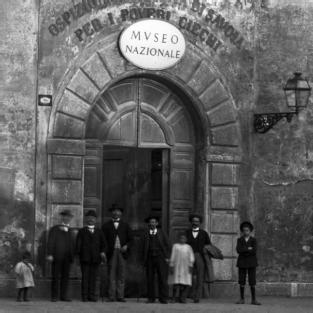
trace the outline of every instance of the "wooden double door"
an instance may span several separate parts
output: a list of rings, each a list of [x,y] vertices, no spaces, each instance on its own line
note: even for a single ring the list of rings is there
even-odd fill
[[[101,96],[90,114],[86,129],[87,143],[84,170],[84,210],[94,209],[98,212],[100,224],[110,218],[109,208],[114,203],[124,209],[124,218],[131,226],[134,232],[135,238],[130,258],[128,262],[128,295],[133,296],[137,294],[136,288],[145,280],[140,267],[140,245],[139,238],[145,226],[144,220],[150,214],[154,214],[160,217],[161,225],[173,242],[178,232],[188,227],[188,213],[195,208],[196,196],[196,186],[195,182],[196,166],[195,136],[193,123],[186,106],[180,98],[165,85],[150,79],[142,78],[132,78],[120,82],[113,86]]]

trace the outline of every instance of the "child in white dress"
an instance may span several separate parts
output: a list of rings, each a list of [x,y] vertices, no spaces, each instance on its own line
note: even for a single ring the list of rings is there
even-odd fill
[[[192,285],[192,275],[194,260],[195,260],[193,251],[190,245],[186,244],[187,238],[185,233],[179,233],[179,243],[174,244],[172,250],[170,261],[170,274],[168,279],[168,283],[174,285],[173,295],[175,300],[181,303],[186,303],[188,287]]]
[[[16,286],[18,290],[17,299],[17,301],[29,301],[28,294],[29,288],[34,287],[34,283],[33,274],[34,268],[32,264],[30,263],[31,255],[29,252],[24,252],[22,256],[22,261],[16,264],[14,271],[15,271],[16,277]]]

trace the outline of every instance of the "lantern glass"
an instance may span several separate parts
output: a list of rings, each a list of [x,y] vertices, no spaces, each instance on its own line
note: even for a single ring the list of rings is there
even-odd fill
[[[287,82],[284,88],[286,99],[287,104],[292,110],[297,112],[300,108],[303,108],[307,106],[311,92],[311,88],[307,80],[303,78],[302,79],[302,74],[297,72],[298,73],[294,73],[294,77],[290,78]]]

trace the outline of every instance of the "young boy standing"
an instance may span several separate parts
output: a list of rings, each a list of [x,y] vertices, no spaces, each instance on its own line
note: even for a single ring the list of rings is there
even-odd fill
[[[238,254],[237,266],[239,270],[240,299],[237,304],[245,304],[244,293],[245,289],[246,277],[248,274],[248,279],[251,290],[251,304],[256,305],[261,305],[256,299],[255,291],[256,281],[256,267],[258,266],[257,259],[257,242],[255,238],[251,234],[254,228],[250,222],[246,221],[240,225],[240,230],[242,235],[237,241],[237,245],[236,249]]]

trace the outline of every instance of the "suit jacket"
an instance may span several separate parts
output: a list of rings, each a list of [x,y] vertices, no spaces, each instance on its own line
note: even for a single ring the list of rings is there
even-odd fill
[[[92,234],[87,227],[84,227],[79,230],[76,241],[76,252],[79,256],[81,263],[86,263],[101,264],[101,258],[100,253],[105,253],[106,246],[105,239],[103,232],[99,228],[95,228]]]
[[[114,226],[113,219],[102,225],[102,230],[104,234],[107,244],[107,255],[110,260],[114,250],[115,241],[118,234],[121,246],[127,245],[128,247],[127,253],[123,254],[126,259],[129,255],[129,251],[130,245],[133,239],[132,231],[129,225],[125,222],[121,220],[120,219],[119,226],[116,230]]]
[[[60,225],[56,225],[51,228],[49,232],[48,238],[47,249],[47,254],[53,256],[55,261],[60,261],[66,259],[67,259],[71,262],[73,261],[74,257],[75,241],[74,234],[71,230],[70,228],[68,232],[66,232],[60,229]]]
[[[207,245],[211,244],[211,242],[208,234],[205,230],[201,229],[199,231],[198,235],[196,239],[194,238],[192,233],[192,229],[188,229],[186,232],[187,242],[193,249],[193,251],[201,254],[202,255],[204,255],[204,247]]]
[[[240,237],[239,239],[238,237],[236,249],[238,254],[239,254],[237,262],[237,266],[241,268],[249,268],[258,266],[257,257],[256,252],[257,254],[257,242],[255,238],[254,237],[250,237],[248,241],[246,242],[244,238],[245,237]],[[248,249],[250,247],[253,249]]]
[[[168,237],[167,236],[161,229],[158,229],[156,235],[159,242],[161,248],[161,252],[164,259],[169,259],[170,257],[171,249]],[[142,239],[142,261],[144,265],[147,263],[148,259],[150,236],[149,229],[146,229],[144,233]]]

